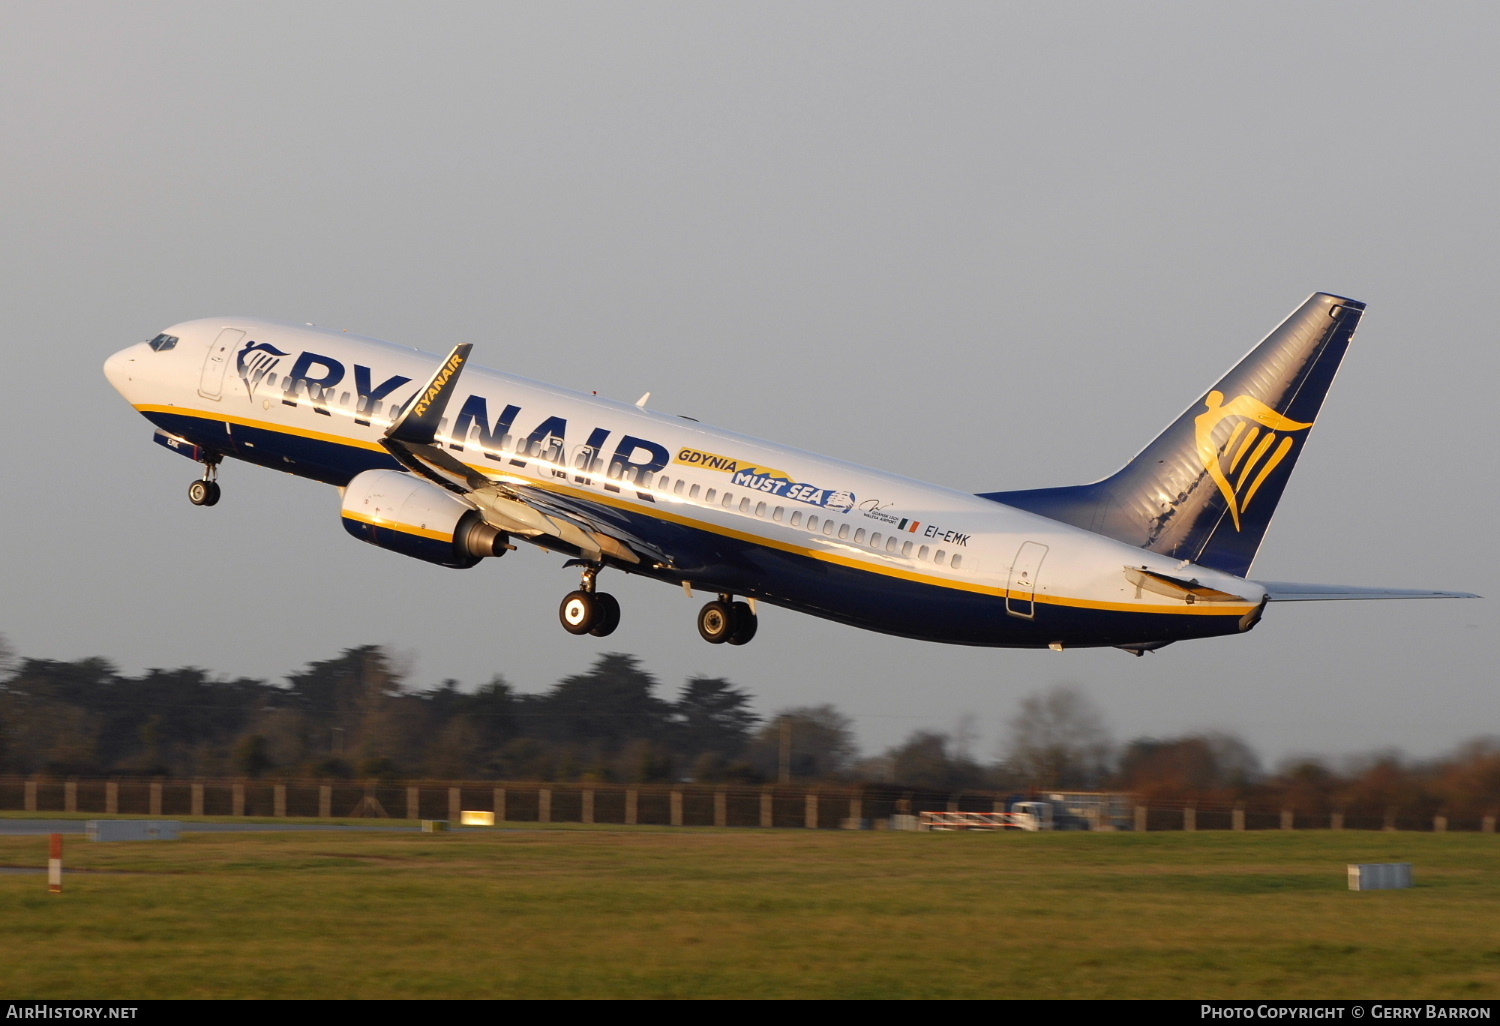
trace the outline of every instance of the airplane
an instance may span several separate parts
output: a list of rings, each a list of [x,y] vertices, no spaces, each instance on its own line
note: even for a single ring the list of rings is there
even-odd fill
[[[108,357],[107,380],[156,428],[154,441],[203,465],[189,501],[207,508],[220,500],[217,470],[227,457],[336,486],[346,532],[373,546],[459,570],[513,551],[520,540],[566,557],[581,583],[560,602],[559,619],[572,635],[608,636],[620,623],[620,604],[596,583],[607,568],[713,596],[698,612],[697,631],[710,644],[744,645],[756,635],[760,602],[903,638],[976,646],[1062,649],[1113,646],[1138,656],[1181,640],[1240,634],[1255,628],[1270,601],[1478,597],[1460,592],[1345,587],[1251,580],[1250,567],[1366,304],[1316,292],[1118,472],[1093,484],[970,494],[742,435],[647,408],[649,393],[631,405],[470,365],[471,343],[458,344],[445,356],[316,326],[238,317],[187,320]]]

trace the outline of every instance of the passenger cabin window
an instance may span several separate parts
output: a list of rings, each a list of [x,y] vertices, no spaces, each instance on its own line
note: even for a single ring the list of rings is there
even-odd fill
[[[657,487],[662,490],[668,490],[670,483],[670,479],[664,475],[657,479]]]
[[[695,483],[690,487],[689,498],[694,499],[698,498],[701,486]]]
[[[780,522],[783,520],[784,512],[784,508],[779,506],[774,509],[772,517],[773,521]]]
[[[755,515],[760,518],[765,518],[767,506],[764,501],[757,503],[755,510]]]
[[[831,519],[824,520],[823,534],[827,536],[832,536],[834,532],[835,524]]]
[[[711,504],[715,501],[717,494],[717,490],[714,488],[709,488],[706,493],[705,498],[706,503]]]
[[[928,559],[930,549],[925,544],[919,548],[918,558],[924,561]]]
[[[910,540],[903,543],[901,555],[905,557],[910,555],[913,548],[913,544]]]
[[[888,553],[893,553],[896,551],[899,540],[894,535],[887,538],[885,549]]]
[[[871,548],[880,549],[882,536],[880,532],[873,532],[870,537],[870,544]]]
[[[346,391],[341,394],[338,405],[344,407],[348,407],[350,402],[350,393]]]
[[[803,515],[801,511],[794,510],[791,515],[790,522],[791,526],[797,527],[801,525],[802,517]]]
[[[683,494],[685,481],[683,479],[679,479],[675,482],[674,489],[674,494],[679,496]],[[694,492],[696,495],[696,488]]]
[[[815,516],[809,515],[807,519],[807,529],[811,532],[816,532],[818,525],[818,518]]]
[[[148,344],[153,351],[160,352],[172,349],[180,341],[178,337],[162,333],[153,338]]]
[[[864,542],[866,533],[865,529],[860,528],[855,531],[854,541],[861,544]]]
[[[951,566],[956,569],[961,566],[961,554],[957,553],[952,555]]]
[[[848,539],[850,532],[850,526],[846,523],[839,526],[838,537],[842,540]]]
[[[946,552],[940,549],[936,551],[935,560],[938,564],[944,563],[946,559]]]
[[[733,496],[731,492],[726,491],[723,493],[722,504],[723,508],[730,508],[733,504]]]
[[[751,500],[748,496],[741,499],[739,506],[739,511],[743,513],[748,512]]]

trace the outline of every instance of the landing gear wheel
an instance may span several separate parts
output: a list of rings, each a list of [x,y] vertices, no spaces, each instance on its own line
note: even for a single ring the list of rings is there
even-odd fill
[[[190,486],[187,492],[191,503],[198,506],[214,506],[220,499],[220,487],[215,481],[207,480],[195,480]]]
[[[592,597],[596,605],[597,621],[588,632],[591,636],[600,637],[605,637],[613,633],[620,623],[621,612],[619,602],[609,593],[594,593]]]
[[[559,618],[565,630],[574,635],[588,634],[600,620],[600,610],[595,595],[581,591],[575,591],[566,595],[559,609]]]
[[[701,638],[712,644],[722,644],[730,640],[733,631],[734,619],[731,604],[721,601],[711,601],[703,606],[698,616],[698,628]]]
[[[749,642],[755,636],[758,626],[758,619],[748,603],[741,601],[734,601],[730,607],[731,615],[731,626],[728,643],[732,645],[743,645]]]

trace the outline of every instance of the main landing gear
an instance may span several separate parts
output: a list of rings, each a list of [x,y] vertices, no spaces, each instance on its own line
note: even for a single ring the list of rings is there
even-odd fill
[[[559,608],[559,617],[563,627],[571,634],[604,637],[612,634],[619,625],[621,614],[619,603],[611,594],[595,591],[595,579],[601,567],[595,564],[573,561],[567,565],[583,565],[581,588],[565,596]]]
[[[732,596],[722,593],[718,599],[705,604],[698,615],[698,628],[701,638],[712,644],[745,645],[755,636],[758,625],[758,618],[748,602],[732,600]]]
[[[188,496],[191,503],[197,506],[214,506],[219,500],[221,492],[216,479],[217,469],[220,459],[215,455],[213,458],[204,457],[205,466],[203,479],[192,482],[188,490]]]

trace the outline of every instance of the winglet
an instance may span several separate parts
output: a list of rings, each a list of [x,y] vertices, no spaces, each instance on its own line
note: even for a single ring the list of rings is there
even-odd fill
[[[416,444],[432,444],[461,370],[468,360],[472,344],[466,343],[455,346],[429,381],[417,394],[414,400],[384,434],[386,438]]]

